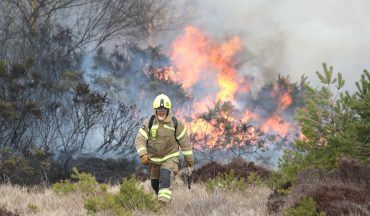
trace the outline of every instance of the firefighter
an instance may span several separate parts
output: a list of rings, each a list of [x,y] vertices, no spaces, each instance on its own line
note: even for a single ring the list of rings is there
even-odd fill
[[[144,121],[137,134],[135,141],[136,150],[140,156],[141,163],[150,167],[150,173],[151,185],[153,189],[158,196],[158,200],[163,204],[168,204],[172,196],[171,183],[179,170],[179,161],[180,149],[185,158],[186,166],[185,172],[190,176],[193,167],[194,159],[192,147],[190,143],[188,132],[184,124],[178,121],[173,115],[171,111],[171,102],[168,96],[161,94],[154,99],[153,103],[154,115]]]

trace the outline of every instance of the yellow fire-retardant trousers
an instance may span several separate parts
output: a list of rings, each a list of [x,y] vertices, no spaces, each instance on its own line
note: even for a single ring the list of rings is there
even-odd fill
[[[177,174],[179,170],[179,157],[173,157],[168,159],[160,164],[151,163],[150,166],[150,172],[151,184],[153,189],[158,195],[158,200],[167,203],[171,200],[172,194],[171,180],[173,183],[174,179],[174,178]]]

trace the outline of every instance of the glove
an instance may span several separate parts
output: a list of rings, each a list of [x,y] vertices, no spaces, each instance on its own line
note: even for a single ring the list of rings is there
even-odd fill
[[[140,156],[140,162],[144,165],[148,165],[149,163],[150,158],[148,154],[143,154],[145,155]]]

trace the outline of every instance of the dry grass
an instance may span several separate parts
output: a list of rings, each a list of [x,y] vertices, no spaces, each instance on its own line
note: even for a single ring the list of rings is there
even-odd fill
[[[178,180],[174,183],[173,200],[167,207],[163,209],[160,215],[217,215],[268,215],[266,206],[267,198],[270,192],[269,188],[251,188],[244,192],[225,192],[221,191],[213,193],[207,193],[204,186],[200,184],[193,184],[191,190],[188,190],[186,185],[182,181]],[[75,193],[64,195],[55,194],[51,189],[46,188],[28,189],[24,187],[14,186],[8,184],[4,184],[0,186],[0,206],[4,206],[8,210],[12,212],[16,212],[20,215],[69,215],[86,215],[87,213],[84,207],[83,199],[81,194]],[[146,190],[151,192],[149,180],[143,183]],[[118,192],[120,187],[114,186],[108,189],[112,192]],[[150,213],[134,212],[135,215],[154,215]],[[102,212],[97,215],[111,215],[107,212]]]
[[[244,215],[259,216],[268,215],[266,204],[267,202],[267,198],[271,191],[265,187],[251,187],[245,192],[230,192],[220,191],[212,193],[206,193],[205,186],[199,183],[193,184],[191,189],[189,190],[185,184],[178,179],[174,184],[173,195],[173,199],[166,209],[163,210],[160,215],[188,216],[186,215],[196,216],[213,215],[211,216],[226,215]],[[146,184],[146,188],[150,191],[149,180]],[[136,215],[141,215],[138,211]]]
[[[82,196],[78,193],[73,193],[66,195],[59,195],[50,189],[44,188],[29,188],[17,186],[13,186],[9,184],[2,184],[0,187],[0,206],[2,206],[9,211],[16,212],[20,215],[61,216],[82,215],[86,215],[86,211],[83,205],[84,205]]]

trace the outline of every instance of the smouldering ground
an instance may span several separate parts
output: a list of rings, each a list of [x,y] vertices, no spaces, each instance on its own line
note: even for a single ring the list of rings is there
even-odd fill
[[[270,192],[268,188],[263,187],[257,188],[250,188],[245,192],[223,192],[207,193],[204,186],[200,184],[193,184],[191,190],[187,189],[186,185],[177,180],[173,194],[173,199],[166,209],[161,212],[160,215],[217,215],[268,215],[266,206],[267,198]],[[8,184],[4,184],[0,186],[0,205],[13,212],[18,212],[19,215],[41,215],[48,216],[59,215],[57,216],[87,215],[81,194],[77,193],[72,193],[65,195],[59,195],[55,193],[49,188],[28,189],[24,187],[14,186]],[[150,183],[148,181],[144,183],[146,190],[150,190]],[[116,186],[109,189],[113,192],[118,192],[119,188]],[[143,212],[135,212],[134,215],[143,215]],[[109,215],[109,213],[102,213],[97,215]],[[145,215],[154,215],[147,212]]]

